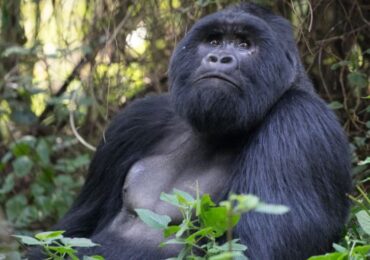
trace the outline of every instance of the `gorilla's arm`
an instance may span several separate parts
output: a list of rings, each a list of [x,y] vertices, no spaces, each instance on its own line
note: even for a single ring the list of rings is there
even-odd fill
[[[91,163],[86,181],[79,196],[70,210],[55,228],[62,229],[66,229],[66,236],[83,237],[89,237],[94,233],[98,232],[108,224],[111,220],[122,208],[122,189],[126,175],[131,165],[138,160],[146,155],[152,146],[166,134],[165,130],[165,125],[173,115],[167,94],[160,96],[152,96],[136,101],[131,104],[113,120],[110,126],[104,135]]]
[[[284,204],[290,207],[290,212],[281,216],[253,213],[243,216],[236,229],[236,234],[248,247],[247,253],[254,259],[304,259],[319,251],[331,250],[331,242],[338,239],[346,217],[349,202],[344,193],[351,190],[351,181],[348,175],[349,169],[349,153],[345,137],[333,114],[320,99],[313,94],[295,90],[291,90],[276,104],[256,133],[252,136],[243,156],[240,168],[241,173],[237,174],[232,187],[234,191],[255,194],[267,202]]]

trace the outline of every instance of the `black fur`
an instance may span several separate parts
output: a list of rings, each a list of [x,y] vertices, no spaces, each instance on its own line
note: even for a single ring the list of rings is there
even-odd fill
[[[82,252],[87,253],[99,253],[110,259],[157,259],[164,256],[160,251],[141,247],[112,236],[105,230],[113,219],[122,208],[122,190],[126,175],[133,163],[147,156],[160,141],[184,122],[192,127],[194,134],[203,137],[213,149],[233,149],[237,154],[230,168],[230,180],[222,192],[251,193],[270,203],[284,204],[290,207],[290,212],[280,216],[252,213],[243,216],[234,232],[248,247],[247,254],[251,259],[301,259],[330,250],[333,242],[339,239],[348,215],[349,203],[346,195],[351,189],[349,154],[347,140],[335,116],[314,92],[301,63],[288,21],[260,7],[248,3],[232,7],[204,18],[197,22],[177,47],[171,60],[169,73],[171,90],[170,95],[151,96],[134,102],[113,120],[93,159],[85,185],[71,209],[55,228],[67,230],[66,235],[74,237],[89,237],[103,245],[98,248]],[[204,84],[195,84],[194,78],[202,71],[202,58],[198,47],[208,38],[207,34],[215,28],[223,33],[232,32],[240,23],[245,25],[257,51],[246,59],[239,58],[237,51],[231,53],[237,60],[239,66],[228,74],[239,83],[239,89],[214,88]]]

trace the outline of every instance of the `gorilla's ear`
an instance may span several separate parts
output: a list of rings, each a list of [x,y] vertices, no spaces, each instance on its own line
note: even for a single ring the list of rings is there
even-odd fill
[[[289,84],[293,84],[295,82],[299,72],[300,71],[298,67],[298,62],[299,64],[300,60],[297,60],[299,54],[295,55],[294,56],[294,52],[286,50],[284,50],[285,55],[287,59],[287,60],[291,66],[291,71],[289,80]]]
[[[285,54],[286,57],[288,61],[292,66],[295,70],[297,67],[297,61],[295,55],[293,55],[290,51],[286,50],[284,50]]]

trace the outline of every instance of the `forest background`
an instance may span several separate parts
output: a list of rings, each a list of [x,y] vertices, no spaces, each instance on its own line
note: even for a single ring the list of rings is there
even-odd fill
[[[32,234],[41,230],[48,230],[68,209],[84,181],[90,159],[111,118],[133,100],[152,93],[162,93],[168,90],[167,68],[171,54],[176,44],[198,18],[238,1],[214,0],[0,0],[0,256],[16,257],[22,248],[9,234]],[[317,91],[335,111],[351,142],[354,184],[358,186],[351,195],[354,203],[346,237],[342,245],[349,249],[355,244],[369,244],[370,217],[360,220],[357,214],[362,210],[370,210],[370,55],[370,2],[366,0],[257,0],[252,2],[263,4],[292,22],[302,59]]]

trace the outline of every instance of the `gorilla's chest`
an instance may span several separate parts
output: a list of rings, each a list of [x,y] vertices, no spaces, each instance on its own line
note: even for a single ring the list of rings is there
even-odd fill
[[[209,193],[211,197],[216,199],[225,191],[226,183],[230,179],[232,174],[230,165],[233,157],[231,153],[227,152],[208,152],[204,145],[200,144],[193,138],[187,135],[163,141],[155,150],[153,154],[136,162],[129,171],[123,189],[123,198],[124,206],[131,210],[138,208],[144,208],[152,210],[160,214],[170,215],[173,220],[178,221],[181,217],[178,210],[174,207],[160,200],[160,192],[170,192],[175,188],[188,192],[196,196],[196,182],[201,193]]]

